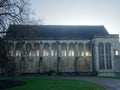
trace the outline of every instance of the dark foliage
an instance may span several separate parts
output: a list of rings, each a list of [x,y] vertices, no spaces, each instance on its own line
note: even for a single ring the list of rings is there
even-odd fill
[[[26,84],[25,82],[12,80],[0,80],[0,90],[1,90],[14,87],[19,86]]]

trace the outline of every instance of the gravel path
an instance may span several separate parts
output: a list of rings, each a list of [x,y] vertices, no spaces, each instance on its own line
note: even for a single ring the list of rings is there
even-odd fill
[[[107,90],[120,90],[120,79],[110,79],[104,78],[90,77],[64,77],[58,76],[53,78],[65,78],[70,79],[83,80],[96,83],[105,87],[106,89]]]

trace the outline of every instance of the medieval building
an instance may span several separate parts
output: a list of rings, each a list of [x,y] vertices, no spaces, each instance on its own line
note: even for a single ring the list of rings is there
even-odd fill
[[[97,71],[98,75],[104,76],[119,75],[120,73],[120,60],[119,56],[120,54],[120,50],[119,35],[115,34],[109,34],[105,28],[104,26],[76,26],[56,25],[10,25],[8,32],[6,36],[9,40],[13,42],[11,46],[10,53],[13,57],[17,67],[17,71],[20,73],[42,73],[51,71],[51,70],[56,72],[57,73],[66,74],[70,74],[74,75],[76,72],[78,75],[85,74],[89,74],[95,72],[93,71]]]

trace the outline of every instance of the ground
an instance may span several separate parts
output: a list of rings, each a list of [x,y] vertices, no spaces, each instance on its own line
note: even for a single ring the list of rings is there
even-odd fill
[[[0,90],[1,90],[14,87],[24,85],[25,83],[26,82],[12,80],[0,80]]]
[[[59,79],[57,78],[62,79],[69,79],[78,80],[82,80],[90,82],[96,83],[103,86],[103,88],[104,86],[106,90],[120,90],[120,79],[111,79],[109,78],[110,79],[106,78],[90,77],[69,77],[57,76],[45,77],[47,76],[43,77],[44,76],[40,77],[42,76],[38,77],[40,76],[36,77],[30,77],[28,78],[33,78],[37,80],[39,78],[55,78]],[[26,83],[24,82],[16,81],[4,80],[0,80],[0,90],[2,89],[2,90],[6,88],[13,87],[20,85],[22,85]]]

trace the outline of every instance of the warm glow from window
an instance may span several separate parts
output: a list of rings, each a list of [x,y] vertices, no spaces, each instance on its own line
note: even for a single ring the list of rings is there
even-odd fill
[[[39,50],[36,50],[35,52],[35,56],[39,56]]]
[[[90,52],[86,51],[85,55],[87,56],[91,56],[91,53]]]
[[[30,50],[29,55],[30,56],[32,56],[32,52]]]
[[[62,50],[62,56],[67,56],[66,50]]]
[[[89,52],[86,51],[86,56],[89,56]]]
[[[55,56],[54,55],[53,53],[54,53],[52,49],[51,52],[51,56]]]
[[[51,50],[51,56],[57,56],[57,51]]]
[[[118,50],[115,50],[114,53],[116,56],[120,54],[119,53]]]
[[[69,51],[69,56],[74,56],[74,51],[72,50]]]
[[[11,51],[13,50],[9,51],[10,56],[13,56],[13,51]]]
[[[43,51],[43,56],[49,56],[49,52],[46,50]]]
[[[16,52],[16,56],[21,56],[21,53],[18,49]]]
[[[81,56],[84,56],[84,52],[83,53],[82,51]]]

